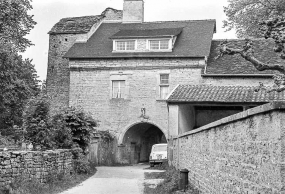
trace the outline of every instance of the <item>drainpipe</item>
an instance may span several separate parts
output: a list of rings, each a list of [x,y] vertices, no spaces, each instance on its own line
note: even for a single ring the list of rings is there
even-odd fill
[[[177,168],[180,169],[180,140],[178,135],[177,139],[178,143],[178,163]]]

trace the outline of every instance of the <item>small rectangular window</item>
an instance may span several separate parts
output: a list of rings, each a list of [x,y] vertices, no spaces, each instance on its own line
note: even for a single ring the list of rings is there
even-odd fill
[[[160,99],[166,99],[167,96],[169,91],[169,86],[160,86]]]
[[[150,43],[150,49],[153,50],[158,50],[159,48],[159,41],[157,40],[151,40]]]
[[[169,84],[169,74],[161,74],[160,77],[160,84]]]
[[[167,40],[161,40],[160,43],[160,49],[168,49],[169,47],[169,41]]]
[[[150,50],[168,50],[169,48],[169,40],[150,40],[149,42],[149,46]]]
[[[114,50],[122,51],[135,50],[135,40],[131,40],[129,41],[116,41],[116,49]]]
[[[169,92],[169,74],[161,74],[160,77],[160,99],[166,99],[167,96]]]
[[[112,82],[112,98],[125,98],[125,80],[115,80],[113,81]]]

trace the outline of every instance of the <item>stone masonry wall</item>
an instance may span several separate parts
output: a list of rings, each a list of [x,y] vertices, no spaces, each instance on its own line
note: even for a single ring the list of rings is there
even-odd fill
[[[182,134],[170,141],[169,145],[170,163],[180,169],[185,168],[189,170],[189,181],[197,187],[203,193],[209,194],[248,193],[285,193],[285,185],[284,181],[285,173],[284,169],[285,123],[284,119],[285,113],[285,103],[272,103],[257,107],[238,114],[230,116],[192,131]]]
[[[49,35],[49,45],[48,62],[47,77],[46,81],[47,87],[47,92],[51,98],[51,112],[55,113],[57,111],[63,108],[68,106],[69,84],[70,75],[68,65],[68,59],[62,58],[65,54],[78,38],[84,35],[78,34],[57,34],[55,35]]]
[[[72,169],[72,153],[68,150],[56,150],[54,151],[47,151],[43,152],[37,151],[24,151],[0,152],[0,188],[8,185],[13,179],[17,177],[21,177],[29,179],[36,179],[41,182],[46,182],[47,176],[48,178],[49,173],[53,173],[54,171],[59,172],[69,173]]]
[[[122,20],[122,11],[116,10],[109,8],[102,13],[105,17],[101,20],[94,24],[89,33],[81,34],[65,34],[67,33],[61,34],[62,33],[56,34],[49,34],[49,44],[48,63],[46,83],[47,85],[47,91],[51,99],[51,112],[54,114],[61,109],[68,106],[69,98],[68,100],[69,94],[70,74],[69,72],[68,59],[62,57],[65,55],[65,54],[72,46],[77,40],[86,40],[86,38],[91,36],[95,31],[95,30],[100,24],[102,20]]]
[[[265,85],[268,86],[272,86],[274,82],[273,81],[272,77],[264,77],[260,78],[254,77],[203,77],[202,85],[203,84],[208,84],[216,86],[259,86],[260,81],[261,82]]]
[[[108,130],[112,131],[119,137],[127,128],[136,123],[146,122],[154,124],[162,130],[167,138],[168,130],[168,111],[166,101],[159,98],[159,89],[160,73],[169,73],[169,93],[177,84],[198,84],[201,80],[201,70],[203,67],[203,62],[198,60],[184,59],[157,59],[103,60],[99,60],[87,61],[70,61],[70,91],[69,102],[71,106],[81,107],[86,111],[90,112],[94,118],[100,120],[99,130]],[[112,88],[112,80],[119,80],[125,80],[127,89],[127,97],[123,99],[112,98],[111,94]],[[146,114],[150,119],[139,118],[142,106],[146,108]]]

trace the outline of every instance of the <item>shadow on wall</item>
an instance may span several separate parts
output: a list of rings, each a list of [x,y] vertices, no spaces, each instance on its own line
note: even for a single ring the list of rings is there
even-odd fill
[[[89,160],[93,162],[98,165],[105,165],[109,166],[121,164],[135,164],[141,162],[147,162],[151,151],[152,145],[159,143],[168,143],[164,134],[159,128],[152,124],[146,123],[139,123],[129,128],[125,134],[123,138],[123,143],[119,145],[116,138],[110,139],[105,139],[99,136],[95,136],[91,141],[89,148]]]

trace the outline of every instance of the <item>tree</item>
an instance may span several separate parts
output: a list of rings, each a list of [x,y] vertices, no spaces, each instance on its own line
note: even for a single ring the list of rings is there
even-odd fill
[[[236,33],[239,38],[258,37],[262,37],[263,35],[260,29],[259,22],[268,20],[273,17],[283,15],[284,17],[285,11],[285,5],[284,0],[228,0],[229,3],[227,7],[224,7],[224,11],[228,19],[224,21],[224,27],[228,31],[234,29],[236,30]]]
[[[25,138],[25,140],[27,140],[31,142],[35,145],[39,145],[44,149],[51,149],[53,148],[55,143],[54,142],[53,138],[54,132],[55,131],[50,121],[49,110],[49,100],[47,96],[43,93],[40,93],[37,97],[31,98],[26,105],[25,108],[23,115],[23,127]]]
[[[82,110],[78,110],[73,107],[71,107],[64,110],[60,113],[56,115],[53,116],[53,124],[56,128],[60,127],[61,130],[56,132],[59,134],[56,138],[59,145],[65,145],[66,149],[66,145],[70,145],[70,137],[72,138],[71,140],[73,145],[78,145],[85,152],[88,146],[93,132],[95,132],[94,126],[95,127],[99,126],[98,125],[97,121],[96,121],[89,115]]]
[[[19,125],[23,124],[21,118],[25,102],[31,97],[35,95],[39,92],[38,82],[36,72],[31,60],[27,59],[24,60],[17,52],[24,52],[26,48],[33,44],[27,39],[25,37],[36,24],[33,20],[33,16],[29,15],[27,12],[32,9],[31,0],[2,0],[0,4],[0,79],[0,129],[2,134],[8,135],[13,133],[13,125]]]
[[[0,11],[1,9],[0,16],[0,51],[6,51],[25,52],[26,48],[32,45],[31,41],[24,37],[33,29],[33,28],[36,23],[33,19],[33,16],[28,14],[28,11],[32,9],[31,3],[30,5],[31,0],[0,0]]]
[[[32,96],[38,94],[39,90],[37,76],[34,67],[28,59],[24,60],[18,54],[13,52],[11,53],[4,52],[0,52],[0,115],[0,129],[9,129],[5,132],[8,132],[15,125],[19,126],[23,123],[21,119],[25,102]]]
[[[228,46],[228,41],[222,42],[219,48],[219,54],[217,58],[221,57],[224,55],[239,55],[243,58],[251,63],[258,71],[272,70],[276,71],[280,73],[273,76],[275,86],[271,89],[267,91],[270,92],[275,91],[280,92],[285,90],[285,64],[269,64],[265,62],[258,60],[254,55],[254,48],[251,39],[246,39],[245,45],[241,48],[232,48]],[[273,48],[274,52],[278,53],[281,59],[285,60],[285,17],[281,16],[275,16],[271,19],[264,21],[260,21],[259,23],[261,27],[261,32],[263,32],[265,39],[273,39],[275,43],[275,47]],[[261,82],[260,85],[256,90],[257,92],[261,89],[267,90]]]

